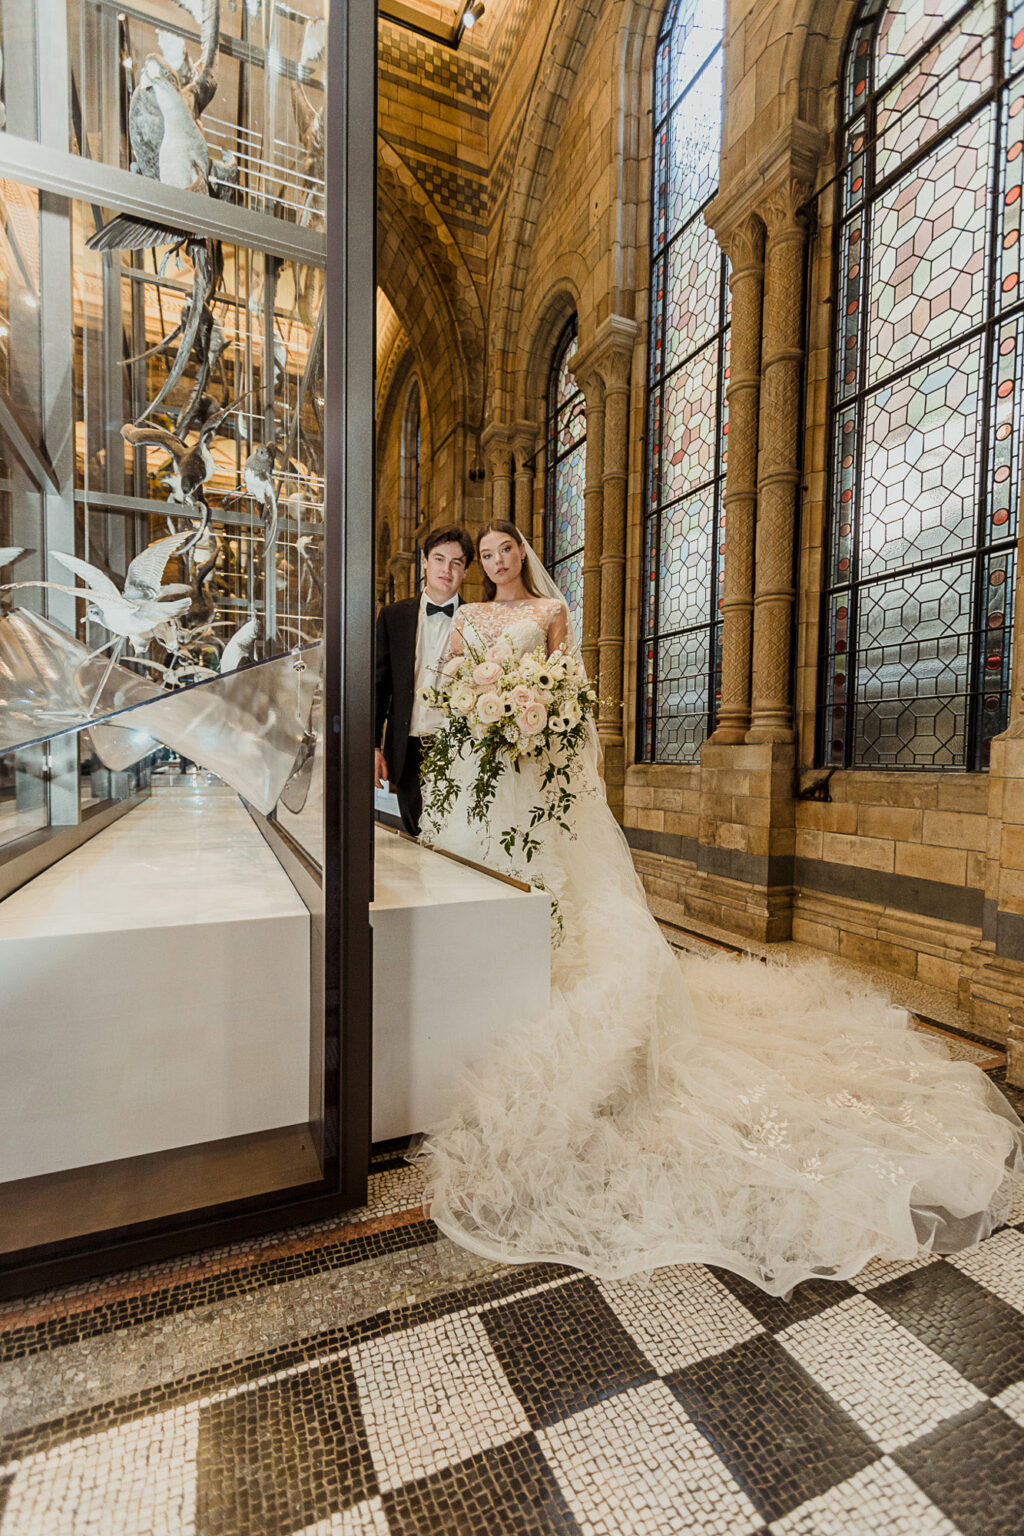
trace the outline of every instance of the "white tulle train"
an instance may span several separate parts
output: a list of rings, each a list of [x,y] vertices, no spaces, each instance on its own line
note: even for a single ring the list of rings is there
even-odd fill
[[[465,1247],[503,1261],[559,1261],[608,1279],[690,1260],[728,1268],[777,1295],[812,1277],[849,1278],[874,1256],[909,1260],[923,1250],[950,1252],[983,1239],[1003,1216],[1024,1169],[1024,1129],[1003,1097],[975,1066],[949,1060],[941,1044],[912,1029],[906,1015],[877,992],[841,977],[827,962],[783,965],[733,958],[682,958],[666,943],[649,911],[623,838],[592,770],[579,787],[572,837],[548,827],[533,865],[559,903],[564,936],[553,952],[551,1009],[521,1027],[455,1084],[450,1115],[427,1136],[416,1155],[427,1171],[427,1204],[440,1229]],[[428,838],[464,856],[508,870],[498,839],[538,798],[535,770],[502,776],[488,830],[468,821],[463,796],[443,826],[425,828]]]

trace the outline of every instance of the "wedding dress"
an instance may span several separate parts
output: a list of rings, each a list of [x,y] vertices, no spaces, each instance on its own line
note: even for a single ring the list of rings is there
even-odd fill
[[[427,1171],[426,1203],[439,1228],[464,1247],[502,1261],[557,1261],[611,1280],[670,1263],[699,1262],[733,1270],[772,1294],[785,1294],[808,1277],[848,1279],[874,1257],[908,1260],[925,1250],[947,1253],[981,1241],[1006,1214],[1014,1187],[1024,1176],[1024,1129],[1002,1095],[975,1066],[949,1060],[942,1046],[911,1028],[906,1014],[865,984],[842,978],[827,962],[768,966],[754,959],[678,957],[650,914],[624,838],[607,805],[595,758],[587,755],[575,777],[571,835],[548,823],[527,871],[507,856],[498,839],[507,827],[523,826],[540,798],[539,769],[527,761],[501,775],[487,826],[468,819],[465,789],[476,771],[469,752],[455,765],[460,796],[441,826],[425,822],[424,840],[502,871],[541,880],[556,902],[561,928],[553,948],[551,1005],[542,1017],[527,1021],[456,1083],[449,1116],[428,1135],[416,1155]],[[504,635],[521,655],[547,643],[547,630],[560,604],[543,600],[471,605],[461,611],[466,634],[487,645]],[[495,956],[495,987],[517,956]]]

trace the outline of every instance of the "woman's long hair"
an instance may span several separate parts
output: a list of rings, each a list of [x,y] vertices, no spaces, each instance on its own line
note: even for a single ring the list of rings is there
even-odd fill
[[[477,558],[483,568],[480,558],[480,545],[485,536],[496,533],[508,535],[515,539],[522,551],[524,543],[522,535],[513,523],[503,520],[492,520],[484,525],[478,533],[476,543]],[[524,555],[524,561],[520,575],[527,592],[536,597],[542,596],[537,592]],[[497,589],[495,584],[484,572],[483,577],[484,600],[489,602],[494,600]]]

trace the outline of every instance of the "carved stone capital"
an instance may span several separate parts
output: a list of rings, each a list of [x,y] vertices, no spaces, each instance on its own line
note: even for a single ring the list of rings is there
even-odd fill
[[[628,387],[634,349],[641,329],[636,321],[614,314],[606,318],[586,344],[578,347],[570,369],[586,391],[596,376],[603,383],[605,391],[619,391]]]
[[[540,434],[536,424],[528,421],[518,421],[513,424],[511,431],[511,447],[516,471],[519,472],[527,468],[532,469],[532,463],[537,451]]]
[[[764,227],[760,219],[752,214],[746,214],[737,224],[714,230],[720,245],[728,257],[731,265],[733,279],[750,270],[759,270],[763,265],[764,241]]]
[[[828,148],[828,134],[800,118],[793,118],[760,149],[756,157],[745,157],[723,181],[715,198],[706,210],[705,220],[724,243],[727,233],[738,226],[752,214],[764,220],[762,207],[775,188],[790,180],[813,188],[817,181],[820,164]]]
[[[758,203],[758,213],[764,222],[769,242],[787,234],[803,234],[806,228],[806,207],[813,193],[813,183],[803,178],[789,175],[765,190]]]
[[[491,423],[482,433],[480,441],[486,464],[491,478],[511,476],[512,439],[510,430],[506,425]]]

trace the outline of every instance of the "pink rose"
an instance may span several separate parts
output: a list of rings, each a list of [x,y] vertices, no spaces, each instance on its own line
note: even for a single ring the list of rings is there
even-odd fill
[[[463,664],[463,657],[452,656],[445,664],[443,668],[443,676],[451,678],[457,676],[461,669]]]
[[[492,687],[501,677],[501,668],[496,662],[485,660],[474,667],[473,675],[474,681],[481,687]]]
[[[525,735],[534,735],[543,730],[547,722],[547,712],[540,703],[531,703],[517,715],[517,723]]]
[[[512,648],[506,640],[499,640],[487,650],[486,655],[488,660],[498,663],[503,663],[512,659]]]
[[[504,715],[504,707],[498,694],[494,692],[488,692],[481,695],[477,701],[477,713],[480,720],[486,724],[494,723]]]
[[[514,708],[517,713],[522,712],[532,704],[538,702],[534,690],[524,685],[520,684],[513,689],[510,696]]]

